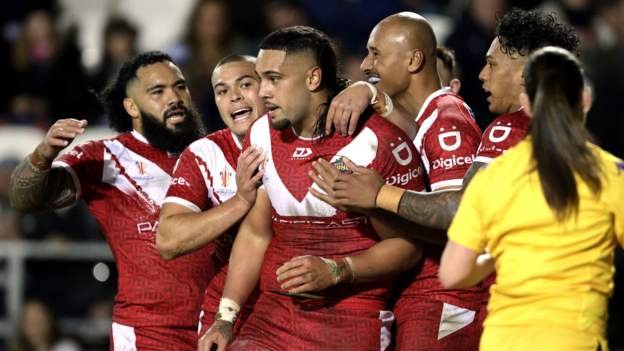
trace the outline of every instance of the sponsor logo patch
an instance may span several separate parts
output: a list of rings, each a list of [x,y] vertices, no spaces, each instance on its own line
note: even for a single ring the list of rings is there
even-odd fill
[[[292,156],[293,159],[302,159],[308,157],[312,154],[312,150],[310,148],[298,147],[297,147],[294,152]]]
[[[442,168],[445,170],[451,169],[456,166],[471,165],[474,161],[474,156],[465,156],[457,157],[453,154],[451,158],[440,158],[433,161],[432,165],[432,169],[437,169]]]

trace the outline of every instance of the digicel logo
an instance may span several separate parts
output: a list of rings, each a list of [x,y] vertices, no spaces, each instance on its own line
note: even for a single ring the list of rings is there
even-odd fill
[[[433,161],[431,169],[437,169],[442,168],[448,170],[456,166],[468,165],[473,163],[475,158],[473,155],[469,156],[463,156],[457,157],[453,154],[451,158],[440,158]]]
[[[398,174],[391,176],[386,179],[386,184],[391,185],[407,185],[412,179],[416,179],[424,174],[422,167],[420,167],[413,169],[409,169],[408,172],[402,174]]]

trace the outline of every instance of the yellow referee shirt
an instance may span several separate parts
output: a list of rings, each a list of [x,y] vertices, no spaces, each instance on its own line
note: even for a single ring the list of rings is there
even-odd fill
[[[449,239],[480,254],[486,250],[494,257],[497,281],[491,288],[485,337],[488,330],[522,330],[522,327],[542,328],[548,336],[548,328],[556,327],[604,340],[608,298],[612,292],[614,248],[617,242],[624,245],[624,164],[621,160],[597,147],[592,145],[602,164],[602,192],[597,198],[577,176],[577,186],[580,200],[578,216],[559,224],[543,195],[537,172],[533,168],[531,157],[531,140],[527,138],[476,175],[466,190],[456,216],[449,230]],[[520,331],[518,342],[532,345],[535,350],[540,349],[540,340]],[[482,340],[482,349],[504,350],[504,345],[491,345],[485,348]]]

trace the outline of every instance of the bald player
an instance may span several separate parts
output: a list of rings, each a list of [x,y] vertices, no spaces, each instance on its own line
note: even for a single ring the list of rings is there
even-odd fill
[[[515,9],[506,14],[499,21],[496,35],[486,55],[486,64],[480,74],[484,89],[489,93],[488,101],[490,110],[502,114],[492,122],[483,135],[477,156],[465,178],[464,187],[479,168],[485,165],[521,140],[528,129],[529,119],[520,108],[518,96],[522,90],[522,72],[529,54],[538,48],[548,45],[560,46],[574,52],[579,42],[576,34],[570,26],[561,23],[553,16],[538,12]],[[431,194],[397,191],[391,199],[376,195],[388,192],[389,189],[379,190],[383,184],[376,175],[368,170],[355,169],[354,176],[337,176],[334,186],[344,189],[333,193],[336,197],[331,200],[342,206],[347,205],[359,207],[379,207],[391,210],[416,223],[431,227],[446,229],[454,215],[463,191],[440,192]],[[355,188],[358,191],[347,191]],[[379,203],[379,199],[386,200]]]
[[[370,35],[367,46],[368,54],[362,63],[361,68],[369,78],[369,83],[359,82],[344,91],[334,99],[330,107],[329,119],[338,118],[348,122],[347,117],[371,105],[387,115],[401,113],[407,121],[416,119],[417,131],[404,130],[412,139],[420,155],[425,168],[429,191],[461,190],[464,175],[472,163],[479,144],[481,134],[468,107],[459,96],[441,87],[436,65],[436,40],[430,25],[423,17],[413,13],[404,12],[387,17],[374,27]],[[403,285],[399,289],[399,296],[394,311],[397,321],[397,350],[456,350],[477,349],[481,328],[481,320],[485,314],[486,291],[480,287],[463,290],[444,290],[437,278],[438,265],[442,248],[438,238],[444,238],[444,233],[440,232],[437,237],[431,236],[429,230],[414,228],[413,237],[431,241],[424,247],[424,260],[419,267],[403,277]],[[317,169],[323,178],[336,178],[335,172],[328,163],[320,161]],[[383,187],[390,192],[380,192],[376,197],[382,202],[387,198],[392,198],[396,187]],[[338,130],[353,132],[356,126],[338,123]],[[317,197],[337,206],[329,196],[316,192]],[[330,196],[338,189],[322,187]],[[359,173],[361,168],[352,168]]]

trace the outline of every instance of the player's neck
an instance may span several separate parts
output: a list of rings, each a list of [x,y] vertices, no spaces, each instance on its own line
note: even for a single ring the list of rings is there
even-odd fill
[[[396,96],[396,101],[415,119],[427,98],[437,90],[441,89],[441,85],[439,79],[413,78],[418,80],[413,82],[405,91]]]
[[[292,124],[292,127],[296,135],[303,138],[314,138],[316,133],[316,127],[319,116],[318,112],[307,113],[307,116],[303,118],[299,121]]]
[[[326,108],[325,104],[328,99],[328,94],[324,89],[323,91],[316,93],[311,96],[310,103],[306,116],[298,121],[293,123],[292,126],[297,135],[304,138],[316,138],[318,121],[320,119]]]

